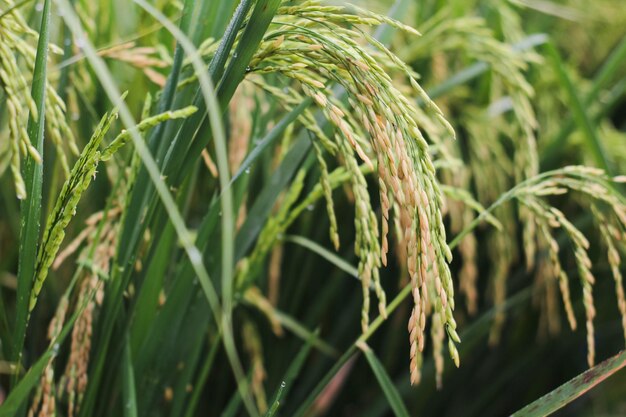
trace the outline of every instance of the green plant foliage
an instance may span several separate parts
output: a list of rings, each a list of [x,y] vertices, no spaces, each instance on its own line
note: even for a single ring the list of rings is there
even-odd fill
[[[626,12],[620,0],[581,1],[490,0],[357,1],[352,4],[327,0],[98,0],[0,1],[0,416],[271,416],[546,415],[561,409],[571,415],[620,413],[626,330],[626,302],[623,280],[626,251],[626,66]]]

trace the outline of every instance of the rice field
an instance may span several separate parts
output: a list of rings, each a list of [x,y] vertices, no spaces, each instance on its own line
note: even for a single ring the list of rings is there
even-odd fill
[[[622,0],[412,0],[357,0],[352,4],[328,0],[0,0],[0,416],[52,417],[147,416],[467,416],[620,415],[625,413],[626,303],[623,280],[626,247],[626,8]]]

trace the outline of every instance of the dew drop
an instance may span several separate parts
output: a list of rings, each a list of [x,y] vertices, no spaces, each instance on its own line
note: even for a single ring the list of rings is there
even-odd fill
[[[43,3],[38,3],[35,5],[35,9],[38,13],[39,12],[43,11],[44,5]]]

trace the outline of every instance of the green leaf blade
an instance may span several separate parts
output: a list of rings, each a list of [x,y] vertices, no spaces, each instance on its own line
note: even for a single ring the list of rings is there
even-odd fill
[[[544,416],[555,412],[573,401],[583,395],[621,369],[626,365],[626,351],[623,351],[617,355],[610,358],[570,380],[556,389],[511,415],[515,417],[532,416]]]
[[[43,180],[43,147],[45,116],[45,104],[48,50],[51,12],[51,0],[46,0],[44,4],[33,77],[32,94],[38,114],[30,116],[27,130],[32,144],[42,158],[41,163],[37,163],[31,156],[26,157],[25,178],[27,194],[21,205],[21,220],[20,245],[18,265],[16,321],[12,359],[18,363],[18,369],[29,317],[29,299],[34,276],[40,230]]]
[[[396,417],[409,417],[408,411],[400,395],[384,367],[378,359],[375,353],[364,343],[360,343],[359,346],[363,352],[378,382],[386,397],[388,402]]]

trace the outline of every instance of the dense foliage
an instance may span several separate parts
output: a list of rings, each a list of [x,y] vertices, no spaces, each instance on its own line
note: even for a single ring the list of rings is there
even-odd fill
[[[579,401],[573,401],[626,364],[626,301],[622,279],[626,249],[626,9],[620,0],[579,1],[491,0],[360,1],[357,5],[313,0],[196,0],[172,1],[0,0],[0,416],[160,416],[483,415],[543,415],[565,406],[568,413],[624,412],[619,374]]]

